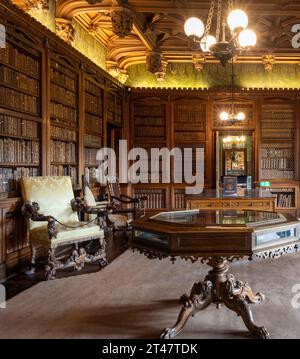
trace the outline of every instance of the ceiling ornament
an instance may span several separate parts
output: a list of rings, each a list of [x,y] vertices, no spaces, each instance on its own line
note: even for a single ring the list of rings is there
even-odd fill
[[[71,45],[74,41],[75,34],[75,30],[73,25],[72,20],[69,20],[61,18],[57,18],[55,19],[56,23],[56,34],[62,39],[66,42]]]
[[[133,25],[133,14],[132,10],[128,7],[122,6],[113,6],[111,9],[111,17],[113,32],[118,36],[122,38],[127,36],[131,33]]]
[[[22,1],[12,1],[15,2],[23,11],[27,12],[34,11],[48,11],[49,9],[49,0],[24,0]]]
[[[193,55],[192,59],[194,66],[195,70],[199,71],[199,72],[203,70],[206,62],[206,56],[201,54],[197,55]]]
[[[204,53],[211,55],[220,61],[223,66],[237,53],[255,46],[256,42],[256,35],[254,31],[247,28],[248,24],[248,16],[243,10],[237,9],[233,9],[233,0],[211,0],[206,25],[199,18],[193,17],[190,18],[185,22],[184,27],[185,34],[189,37],[189,46],[192,46],[192,51],[196,47]]]
[[[262,63],[266,72],[271,72],[273,69],[273,67],[276,62],[276,57],[274,55],[268,54],[270,55],[264,55],[262,58]]]
[[[168,63],[165,59],[161,59],[161,64],[158,71],[154,73],[158,82],[163,82],[165,78],[166,72],[167,74]]]
[[[160,51],[156,50],[155,51],[151,51],[147,53],[146,58],[146,70],[154,74],[158,72],[159,72],[161,65],[162,59],[162,55]]]

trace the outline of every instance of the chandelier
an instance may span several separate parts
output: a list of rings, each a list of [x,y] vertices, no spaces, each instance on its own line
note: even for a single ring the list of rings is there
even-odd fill
[[[223,121],[228,121],[229,124],[233,125],[237,122],[243,121],[247,118],[244,112],[236,112],[234,106],[234,68],[234,64],[233,59],[232,57],[231,64],[231,109],[230,113],[226,111],[221,112],[219,116],[220,120]]]
[[[247,28],[248,24],[248,16],[243,10],[237,9],[233,9],[233,0],[211,0],[209,12],[206,24],[205,26],[201,19],[194,17],[189,18],[185,23],[184,30],[189,39],[190,45],[193,50],[201,49],[203,53],[212,55],[224,65],[238,52],[249,49],[256,44],[256,35],[254,31]],[[228,29],[226,26],[226,16],[227,18]],[[215,31],[213,35],[213,30]]]
[[[228,136],[223,138],[223,148],[226,149],[238,148],[237,149],[245,148],[246,137],[244,136]]]

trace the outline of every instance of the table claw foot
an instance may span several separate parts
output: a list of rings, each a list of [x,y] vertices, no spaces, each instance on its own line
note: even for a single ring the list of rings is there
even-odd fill
[[[175,331],[177,330],[174,328],[167,328],[163,330],[160,336],[160,339],[169,339],[173,338],[178,334],[180,333]]]
[[[164,329],[160,337],[162,339],[168,339],[173,338],[179,334],[182,330],[187,322],[190,316],[192,316],[199,311],[204,309],[209,306],[212,301],[212,294],[213,284],[208,279],[207,281],[196,283],[193,286],[191,291],[190,296],[184,294],[180,299],[180,301],[183,306],[181,310],[176,323],[173,327]]]
[[[245,325],[253,337],[264,339],[269,339],[270,335],[265,327],[259,327],[254,324],[253,315],[249,304],[255,304],[264,301],[265,297],[262,293],[258,293],[254,295],[247,282],[235,281],[233,275],[228,275],[227,279],[222,285],[222,300],[226,306],[228,308],[237,313],[243,320]]]

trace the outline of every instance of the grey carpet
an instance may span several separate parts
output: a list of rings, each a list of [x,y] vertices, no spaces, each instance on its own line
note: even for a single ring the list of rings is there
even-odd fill
[[[168,260],[150,260],[140,254],[127,251],[108,266],[99,272],[40,283],[9,300],[6,309],[0,309],[0,338],[157,338],[163,328],[174,324],[180,309],[179,298],[185,292],[189,292],[193,282],[200,280],[206,275],[208,267],[199,263],[193,263],[177,260],[174,265]],[[246,280],[255,292],[260,290],[268,297],[264,303],[252,306],[256,324],[266,326],[273,338],[300,338],[300,309],[293,308],[291,301],[294,295],[292,288],[294,284],[300,283],[300,254],[290,254],[274,260],[256,261],[240,261],[232,264],[231,271],[238,280]],[[177,338],[250,338],[241,319],[234,313],[223,307],[219,311],[212,305],[204,311],[191,318],[184,330]]]

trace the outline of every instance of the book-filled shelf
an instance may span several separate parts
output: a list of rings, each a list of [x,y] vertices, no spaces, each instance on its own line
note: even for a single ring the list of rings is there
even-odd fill
[[[85,79],[85,87],[84,91],[85,95],[85,105],[84,148],[84,172],[86,180],[91,184],[97,183],[97,169],[98,165],[97,156],[97,151],[102,147],[103,133],[103,127],[104,119],[103,121],[104,105],[104,92],[103,87],[96,83],[96,81],[92,79]]]
[[[259,155],[260,159],[260,180],[271,180],[271,185],[270,192],[276,196],[276,207],[280,210],[287,210],[296,209],[298,185],[294,184],[296,172],[296,165],[295,161],[296,155],[296,109],[294,101],[276,99],[267,101],[262,104],[260,122],[260,151]],[[283,184],[278,184],[279,181]]]
[[[123,108],[122,97],[122,93],[120,93],[120,91],[117,91],[111,90],[107,92],[107,122],[116,126],[121,127],[122,125],[122,114]]]
[[[78,73],[70,68],[66,63],[60,62],[55,59],[51,59],[50,72],[50,121],[51,125],[50,130],[51,134],[50,153],[50,158],[51,162],[50,169],[50,175],[55,176],[70,176],[72,180],[73,185],[77,185],[79,180],[78,173],[78,129],[79,125],[78,116]]]
[[[13,37],[9,37],[7,45],[4,49],[0,49],[0,198],[13,197],[19,195],[20,191],[19,181],[22,176],[38,176],[41,172],[40,160],[41,150],[40,140],[41,134],[40,81],[41,76],[40,69],[40,56],[39,52],[17,43]]]
[[[295,179],[295,160],[296,138],[295,133],[296,127],[295,104],[288,102],[279,102],[277,103],[263,104],[261,114],[261,133],[260,156],[260,179]]]

